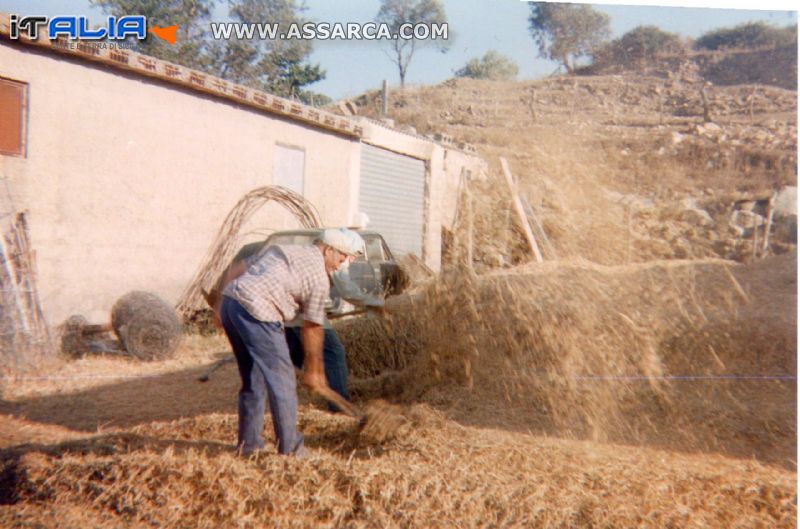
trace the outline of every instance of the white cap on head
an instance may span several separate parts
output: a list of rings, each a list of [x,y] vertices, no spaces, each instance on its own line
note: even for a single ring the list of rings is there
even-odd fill
[[[348,256],[355,256],[362,252],[363,242],[360,236],[356,233],[350,230],[343,228],[332,228],[323,230],[321,241],[325,244]]]

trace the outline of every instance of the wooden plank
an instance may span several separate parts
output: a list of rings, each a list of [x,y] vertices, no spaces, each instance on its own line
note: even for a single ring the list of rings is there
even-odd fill
[[[543,245],[549,254],[551,259],[558,259],[557,253],[554,247],[551,243],[532,205],[528,201],[521,197],[520,197],[526,213],[533,222],[544,244]]]
[[[27,315],[24,304],[20,298],[19,285],[19,279],[16,269],[12,260],[12,255],[10,250],[6,243],[5,235],[0,231],[0,257],[6,274],[9,279],[15,306],[18,316],[17,322],[22,328],[22,332],[27,334],[30,331],[28,327]],[[14,329],[17,331],[20,329]]]
[[[473,229],[474,219],[472,195],[468,179],[464,176],[464,169],[462,168],[462,178],[464,182],[465,199],[466,203],[467,217],[467,236],[466,263],[469,269],[473,270],[473,237]]]
[[[19,254],[19,273],[24,284],[26,308],[30,326],[36,333],[35,340],[50,342],[50,332],[44,317],[38,293],[35,263],[35,253],[30,249],[27,221],[24,213],[17,213],[12,228]]]
[[[543,258],[524,211],[519,195],[516,191],[513,182],[513,178],[506,159],[502,157],[499,157],[507,185],[511,194],[513,207],[518,217],[519,221],[522,226],[526,239],[538,263],[543,262]]]
[[[763,242],[761,250],[761,256],[762,258],[767,256],[769,248],[769,243],[771,228],[774,216],[774,205],[777,195],[778,194],[774,192],[769,200],[766,218],[766,222]]]

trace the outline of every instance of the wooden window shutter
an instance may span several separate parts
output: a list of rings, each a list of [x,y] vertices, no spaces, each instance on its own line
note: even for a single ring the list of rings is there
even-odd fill
[[[27,84],[6,79],[0,78],[0,154],[6,155],[25,156],[25,133]]]

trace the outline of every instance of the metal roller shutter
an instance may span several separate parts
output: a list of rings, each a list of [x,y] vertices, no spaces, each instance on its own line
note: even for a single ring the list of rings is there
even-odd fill
[[[368,229],[381,232],[396,258],[411,253],[422,256],[425,179],[425,163],[420,160],[368,145],[362,143],[359,202],[359,210],[366,213],[369,218]]]

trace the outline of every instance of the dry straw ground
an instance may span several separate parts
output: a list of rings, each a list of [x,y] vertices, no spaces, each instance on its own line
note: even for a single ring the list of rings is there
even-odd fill
[[[175,358],[160,366],[115,359],[86,359],[64,366],[64,375],[83,373],[147,376],[77,387],[75,380],[18,381],[5,388],[0,524],[12,527],[793,527],[796,523],[794,380],[667,380],[661,375],[750,376],[794,374],[795,257],[790,254],[748,266],[719,261],[657,263],[610,268],[582,262],[522,269],[478,278],[460,273],[445,290],[440,283],[392,303],[396,316],[391,327],[381,326],[383,349],[392,350],[413,324],[421,351],[406,350],[405,369],[393,375],[353,381],[362,404],[379,396],[392,399],[402,422],[395,437],[382,440],[359,434],[355,420],[326,413],[304,399],[300,420],[313,456],[304,462],[280,458],[269,452],[248,460],[234,456],[236,375],[233,367],[221,370],[205,385],[195,379],[226,345],[219,339],[190,339]],[[369,371],[371,367],[352,349],[354,371]],[[446,318],[428,319],[443,310]]]
[[[212,415],[167,423],[153,423],[121,434],[25,451],[15,460],[14,472],[21,473],[23,504],[4,509],[4,523],[11,525],[35,521],[44,527],[638,527],[793,527],[795,523],[794,477],[790,473],[758,464],[715,456],[684,456],[643,448],[637,449],[463,427],[425,406],[417,405],[407,410],[415,433],[381,446],[361,446],[347,434],[346,425],[318,411],[306,410],[301,419],[314,447],[310,460],[299,461],[267,455],[243,461],[228,450],[235,421],[230,415]]]

